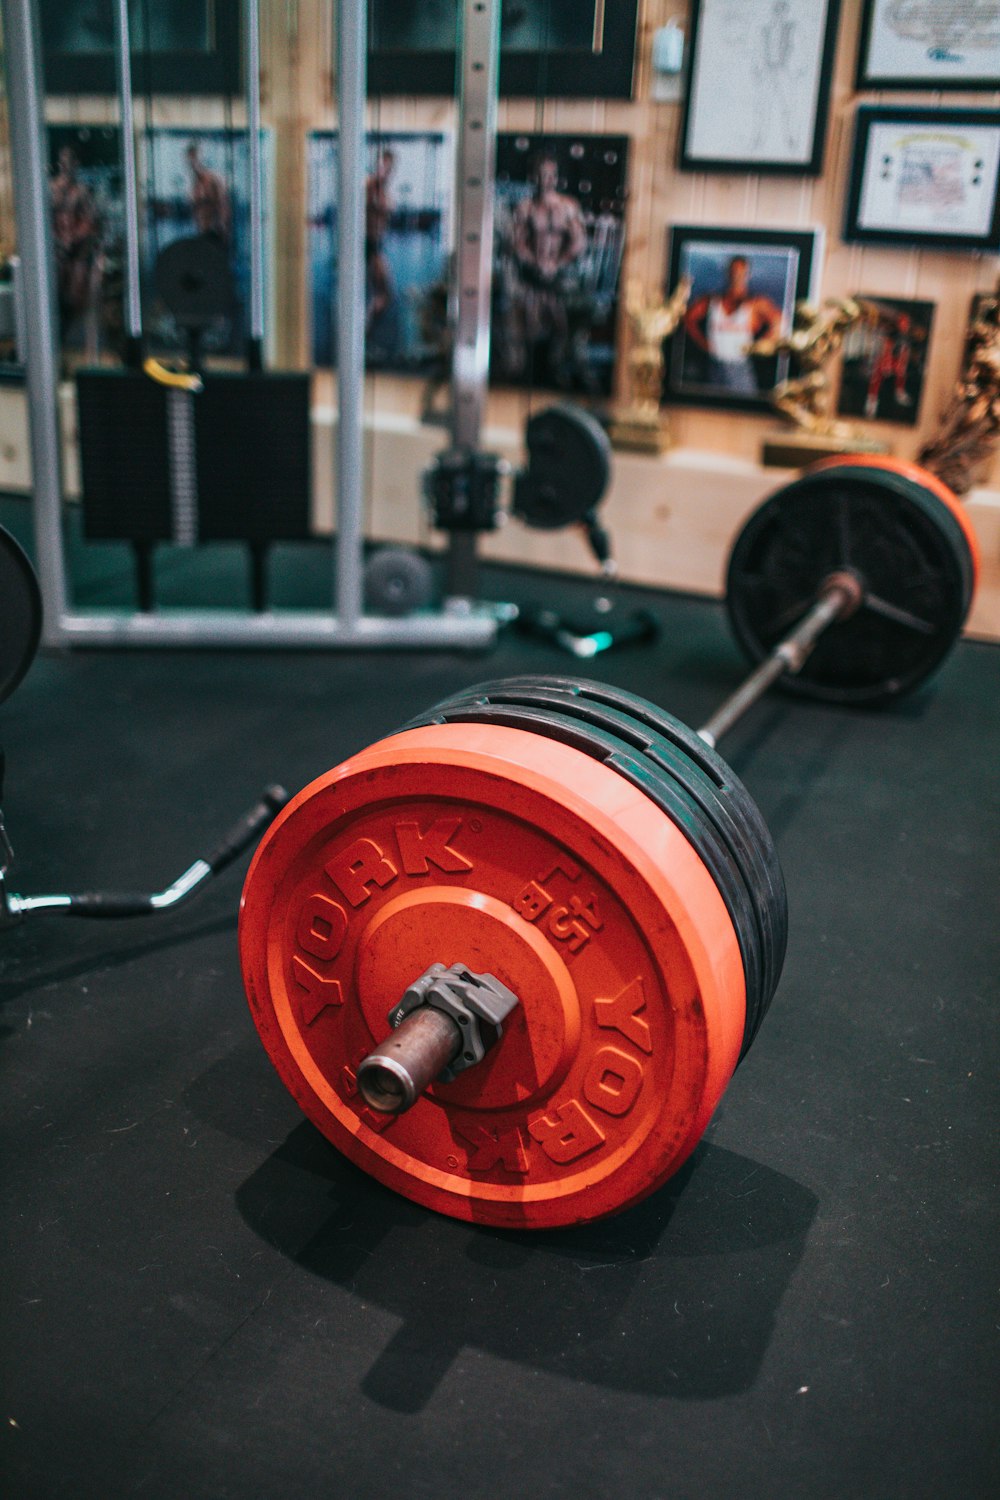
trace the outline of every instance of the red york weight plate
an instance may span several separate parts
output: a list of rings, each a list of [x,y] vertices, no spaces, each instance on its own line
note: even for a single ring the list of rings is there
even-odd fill
[[[445,724],[411,730],[375,745],[314,782],[292,801],[264,837],[247,876],[240,917],[241,960],[250,1006],[268,1054],[305,1113],[346,1156],[380,1181],[419,1203],[457,1218],[507,1227],[542,1228],[585,1222],[620,1210],[646,1196],[676,1170],[695,1147],[736,1065],[746,1016],[742,962],[734,928],[712,877],[686,838],[642,792],[578,749],[517,729],[491,725]],[[367,1107],[356,1089],[356,1065],[388,1033],[387,1012],[433,961],[492,973],[520,997],[502,1038],[481,1064],[432,1089],[403,1116],[380,1115]]]

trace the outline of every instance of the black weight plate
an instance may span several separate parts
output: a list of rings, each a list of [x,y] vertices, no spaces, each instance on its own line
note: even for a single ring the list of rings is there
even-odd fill
[[[750,1045],[776,986],[784,945],[784,889],[781,885],[781,950],[772,922],[761,915],[762,893],[747,881],[747,870],[756,864],[715,783],[688,759],[644,725],[623,713],[577,695],[551,691],[548,679],[520,679],[518,688],[507,682],[486,685],[446,701],[431,712],[429,718],[514,723],[552,737],[567,740],[614,767],[660,805],[695,846],[711,870],[736,930],[746,976],[747,1010],[742,1056]],[[677,792],[687,812],[684,818],[677,817]],[[652,788],[647,778],[651,770],[657,779]],[[692,829],[701,826],[701,836],[692,838]]]
[[[670,719],[660,712],[650,716],[648,705],[633,696],[632,705],[608,705],[582,692],[568,697],[571,712],[590,717],[612,715],[620,733],[656,765],[675,777],[697,800],[728,844],[746,885],[755,912],[760,940],[761,964],[760,983],[751,989],[747,1046],[757,1031],[780,979],[787,939],[787,899],[782,873],[770,835],[752,799],[726,765],[727,782],[720,786],[717,774],[709,774],[701,751],[708,748],[695,735],[696,747],[687,745],[677,731],[677,721],[658,727],[654,718]],[[550,695],[566,702],[567,694]]]
[[[159,253],[154,270],[154,283],[157,294],[180,326],[188,330],[205,328],[217,319],[232,315],[235,297],[235,285],[226,246],[216,234],[205,233],[174,240]]]
[[[697,852],[713,878],[733,922],[742,956],[747,992],[747,1020],[756,1012],[762,965],[756,919],[737,860],[684,783],[668,775],[621,738],[570,715],[525,704],[469,702],[446,703],[407,727],[443,722],[486,723],[518,728],[570,745],[597,759],[634,785],[662,809]],[[749,1044],[746,1023],[741,1057]]]
[[[9,532],[0,526],[0,704],[14,691],[31,665],[38,647],[42,624],[42,601],[36,574],[27,556]]]
[[[649,752],[660,762],[675,764],[679,759],[685,779],[701,772],[707,786],[716,792],[726,820],[721,823],[743,868],[759,914],[765,955],[771,959],[756,1025],[760,1024],[780,979],[787,943],[787,893],[779,859],[766,823],[750,793],[725,760],[690,727],[651,702],[622,689],[583,680],[575,684],[569,679],[573,689],[583,698],[605,703],[630,716],[643,731],[658,736],[658,745]]]
[[[838,703],[877,705],[915,688],[937,668],[959,636],[972,600],[973,562],[961,525],[940,497],[911,474],[878,466],[846,463],[807,474],[772,495],[750,518],[733,547],[727,572],[727,609],[735,636],[752,661],[760,661],[809,609],[826,577],[837,570],[850,569],[860,576],[867,597],[858,612],[826,630],[800,673],[779,680],[790,691]]]
[[[108,367],[77,370],[76,378],[84,537],[88,540],[122,539],[150,543],[171,538],[173,531],[169,446],[167,438],[167,389],[137,370]]]
[[[193,401],[199,537],[201,541],[234,539],[262,543],[274,540],[304,540],[311,535],[311,378],[305,371],[213,371],[203,373],[203,389]]]
[[[402,616],[424,607],[429,603],[434,585],[430,564],[418,554],[405,548],[384,548],[372,556],[366,563],[364,569],[364,599],[366,608],[372,612],[390,616]]]
[[[452,719],[468,710],[490,709],[495,716],[510,706],[559,714],[560,721],[588,725],[615,737],[624,748],[673,782],[703,816],[707,816],[728,851],[727,871],[728,883],[723,882],[717,869],[712,870],[738,935],[747,987],[747,1016],[752,1028],[745,1028],[745,1039],[752,1034],[771,964],[771,954],[764,951],[765,930],[759,919],[755,894],[748,886],[745,864],[737,850],[734,824],[716,790],[695,766],[666,745],[656,746],[656,737],[622,712],[570,695],[537,688],[495,692],[486,697],[455,698],[438,707],[442,717]]]
[[[564,403],[547,408],[530,419],[525,428],[525,441],[529,456],[528,467],[515,477],[513,511],[528,526],[538,529],[558,529],[584,521],[600,501],[609,483],[611,470],[611,447],[606,433],[591,415],[575,405]]]
[[[742,868],[757,907],[766,966],[759,1013],[752,1023],[751,1040],[768,1007],[781,974],[787,943],[787,897],[783,875],[770,832],[754,800],[726,761],[688,726],[646,699],[614,686],[566,676],[525,676],[480,684],[470,692],[486,696],[519,693],[542,688],[611,707],[630,716],[643,732],[652,732],[658,743],[649,752],[660,765],[670,765],[673,757],[680,757],[682,777],[693,787],[700,772],[708,789],[717,791],[724,815],[718,822]]]

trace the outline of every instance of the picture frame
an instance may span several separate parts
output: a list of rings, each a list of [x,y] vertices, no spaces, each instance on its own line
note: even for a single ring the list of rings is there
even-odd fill
[[[497,139],[490,361],[491,379],[495,384],[554,390],[571,399],[578,394],[604,399],[612,394],[622,267],[625,249],[629,138],[624,135],[500,132]]]
[[[897,0],[864,0],[856,74],[857,90],[888,90],[997,91],[1000,74],[1000,23],[995,18],[984,22],[967,0],[928,0],[908,5],[902,14]]]
[[[853,154],[846,204],[844,238],[849,241],[911,248],[916,245],[950,250],[995,251],[1000,247],[1000,110],[906,106],[862,105],[857,112]]]
[[[499,94],[510,97],[575,97],[628,99],[632,98],[638,0],[517,0],[516,5],[510,0],[501,18]],[[453,96],[455,92],[458,7],[454,0],[373,0],[369,40],[368,89],[371,95]]]
[[[675,287],[683,275],[691,278],[691,292],[685,317],[665,346],[664,395],[665,403],[721,407],[761,413],[771,412],[770,393],[789,374],[789,356],[749,356],[745,346],[768,331],[784,333],[790,329],[796,301],[813,296],[822,255],[823,229],[766,229],[679,224],[671,227],[668,257],[667,290]],[[743,261],[744,271],[739,273],[737,263]]]
[[[680,134],[679,168],[687,171],[740,172],[818,176],[822,170],[840,0],[768,0],[765,7],[757,0],[692,0],[684,108]],[[718,97],[726,98],[726,110],[717,109]]]
[[[121,284],[124,255],[125,209],[120,154],[120,131],[115,124],[47,124],[48,197],[55,269],[55,301],[61,354],[95,364],[107,350],[120,356],[124,348],[121,309]]]
[[[927,367],[935,304],[927,300],[903,299],[876,294],[857,293],[867,314],[845,331],[837,415],[917,426]]]
[[[210,357],[244,358],[250,334],[251,228],[249,141],[246,130],[220,126],[157,126],[142,134],[138,156],[140,259],[144,340],[151,351],[166,354],[182,353],[189,347],[187,333],[179,326],[157,290],[157,263],[159,255],[180,239],[217,238],[225,244],[233,283],[233,301],[229,314],[219,316],[201,335],[201,350]],[[260,133],[262,208],[262,288],[265,306],[266,362],[273,357],[274,254],[274,131],[263,127]]]
[[[452,131],[367,131],[365,141],[365,360],[367,369],[426,377],[442,362],[447,339],[447,287],[454,232],[454,139]],[[336,366],[334,315],[338,289],[337,207],[339,132],[317,129],[306,135],[310,358],[316,368]]]
[[[157,0],[154,6],[146,0],[129,0],[134,93],[198,95],[236,94],[241,89],[240,0]],[[117,89],[113,0],[38,0],[45,90],[49,95],[114,94]],[[149,24],[148,45],[144,29]]]

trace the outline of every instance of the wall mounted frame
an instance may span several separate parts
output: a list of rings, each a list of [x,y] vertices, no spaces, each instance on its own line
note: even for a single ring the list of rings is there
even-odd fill
[[[995,251],[1000,247],[1000,111],[908,106],[861,106],[857,112],[851,173],[848,187],[844,238],[849,241],[889,245],[909,249],[916,245],[946,250]]]
[[[822,169],[832,70],[839,16],[839,0],[781,0],[767,7],[753,0],[692,0],[684,109],[680,137],[680,169],[690,171],[745,172],[818,176]]]
[[[934,0],[933,4],[898,6],[898,0],[864,0],[855,87],[859,90],[924,90],[996,92],[1000,87],[1000,21],[995,10],[960,0]]]
[[[241,88],[240,45],[240,0],[130,0],[130,30],[133,38],[132,63],[137,87],[147,93],[193,95],[236,94]],[[114,94],[116,86],[115,38],[112,0],[95,4],[86,0],[39,0],[39,15],[44,64],[45,89],[48,94]],[[142,35],[148,19],[149,37]]]
[[[632,98],[638,0],[520,0],[516,7],[508,2],[502,8],[499,88],[501,96],[619,98]],[[446,5],[436,18],[420,0],[373,0],[368,86],[374,95],[453,95],[455,91],[458,4],[453,23]]]

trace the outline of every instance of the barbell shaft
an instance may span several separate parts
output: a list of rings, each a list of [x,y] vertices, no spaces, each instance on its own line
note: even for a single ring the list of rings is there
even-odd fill
[[[116,918],[146,915],[171,908],[188,899],[208,878],[221,872],[260,837],[289,799],[284,787],[274,785],[266,787],[259,800],[209,853],[196,861],[164,890],[152,893],[85,892],[76,894],[60,893],[24,896],[5,891],[4,884],[6,860],[0,844],[0,923],[42,912],[89,918]],[[3,822],[0,816],[0,836],[3,832]]]
[[[782,675],[795,675],[801,670],[819,638],[832,624],[854,612],[862,598],[861,586],[850,575],[837,575],[827,581],[816,601],[794,629],[779,642],[769,654],[696,732],[712,748]]]

